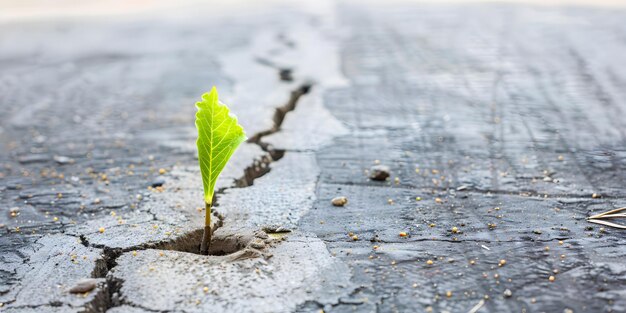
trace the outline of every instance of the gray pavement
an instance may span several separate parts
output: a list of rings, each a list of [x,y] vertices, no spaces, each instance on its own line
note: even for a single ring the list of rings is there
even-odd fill
[[[566,6],[513,3],[437,3],[402,1],[387,3],[339,1],[207,5],[200,3],[180,5],[160,0],[154,9],[130,5],[115,10],[75,7],[51,14],[0,13],[0,312],[486,312],[626,312],[626,250],[623,231],[586,222],[586,217],[625,205],[626,134],[625,7],[579,5]],[[218,182],[214,241],[209,257],[196,254],[203,220],[202,189],[195,151],[194,102],[214,84],[237,115],[251,139],[238,150]],[[368,179],[372,165],[388,165],[391,176],[383,182]],[[79,281],[93,277],[87,292],[70,293]],[[331,199],[342,195],[349,200],[344,207],[332,206]]]

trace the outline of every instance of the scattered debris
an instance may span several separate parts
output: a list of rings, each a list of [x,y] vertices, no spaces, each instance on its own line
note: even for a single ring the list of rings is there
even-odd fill
[[[86,278],[88,279],[83,279],[77,282],[74,286],[69,289],[69,292],[75,294],[79,294],[88,292],[92,290],[97,286],[98,280],[96,279],[90,278]]]
[[[261,249],[265,248],[266,245],[264,241],[260,239],[253,240],[250,244],[251,247],[257,249]]]
[[[588,222],[599,224],[616,228],[622,229],[626,229],[626,225],[619,224],[611,222],[606,221],[605,219],[616,218],[626,218],[626,213],[618,213],[626,210],[626,207],[624,207],[597,214],[587,218]]]
[[[371,167],[370,172],[370,179],[378,181],[385,181],[390,175],[390,169],[388,166],[382,165],[376,165]]]
[[[331,200],[331,202],[333,206],[342,207],[347,204],[348,200],[346,197],[342,196],[338,197],[336,197]]]
[[[262,230],[267,233],[269,234],[276,233],[286,233],[291,232],[291,230],[281,225],[271,224],[273,225],[267,225],[262,227]]]
[[[483,299],[481,299],[473,308],[468,311],[468,313],[475,313],[479,311],[485,303],[485,300]]]
[[[53,159],[56,162],[60,165],[71,164],[72,164],[76,161],[74,159],[64,156],[54,156]]]
[[[463,185],[456,188],[457,191],[463,191],[468,189],[470,187],[466,185]]]
[[[165,179],[162,177],[157,177],[152,181],[151,186],[152,187],[154,188],[161,187],[165,184]]]

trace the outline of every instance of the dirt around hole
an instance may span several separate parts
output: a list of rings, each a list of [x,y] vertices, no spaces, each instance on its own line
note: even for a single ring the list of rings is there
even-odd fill
[[[246,258],[263,256],[265,249],[279,241],[274,238],[270,238],[267,233],[261,230],[241,229],[218,228],[213,234],[208,256],[231,256],[235,258]],[[155,247],[156,249],[177,251],[196,254],[200,254],[200,244],[203,233],[203,229],[199,229],[179,237],[175,240],[161,244]]]

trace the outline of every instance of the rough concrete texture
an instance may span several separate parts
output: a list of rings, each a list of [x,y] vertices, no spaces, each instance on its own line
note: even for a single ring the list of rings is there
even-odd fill
[[[299,220],[311,207],[315,199],[315,193],[316,181],[319,170],[316,164],[314,155],[310,153],[287,153],[279,162],[272,164],[270,173],[256,180],[251,187],[239,189],[228,189],[220,199],[218,210],[224,214],[227,219],[238,221],[237,224],[245,223],[251,227],[259,227],[270,224],[276,224],[291,228],[297,225]]]
[[[587,223],[587,216],[626,205],[624,187],[626,128],[622,118],[626,103],[624,61],[623,8],[582,6],[538,6],[522,4],[329,1],[184,6],[161,0],[154,9],[133,4],[126,15],[82,5],[52,14],[25,15],[7,7],[0,11],[0,206],[0,311],[15,312],[435,312],[626,312],[624,231]],[[196,254],[204,215],[193,125],[194,103],[212,85],[217,85],[223,100],[237,113],[250,138],[235,154],[219,180],[213,219],[215,234],[209,257]],[[82,295],[68,291],[84,278],[97,278],[97,288]],[[391,176],[385,181],[371,181],[369,170],[376,165],[388,166]],[[336,208],[330,199],[346,196],[347,204]]]
[[[347,135],[348,131],[324,106],[321,97],[318,86],[300,101],[298,106],[293,113],[287,116],[281,126],[280,131],[264,137],[262,142],[269,144],[269,148],[278,150],[301,151],[315,151],[324,146],[330,144],[332,139],[338,136]]]
[[[228,256],[215,256],[207,257],[194,254],[155,250],[143,250],[135,256],[125,252],[117,261],[118,265],[110,272],[108,280],[119,281],[122,287],[117,291],[120,303],[143,308],[153,311],[175,311],[198,312],[216,311],[221,312],[287,312],[295,310],[298,304],[310,301],[336,302],[341,295],[348,292],[350,274],[347,266],[331,257],[324,243],[317,238],[292,233],[289,239],[268,250],[271,256],[228,260]]]
[[[10,285],[10,289],[3,293],[3,297],[14,299],[10,307],[14,309],[32,309],[42,306],[64,306],[77,308],[81,307],[94,311],[100,311],[106,308],[105,304],[108,297],[107,287],[103,279],[100,280],[95,289],[90,292],[78,295],[68,293],[74,284],[82,279],[101,276],[107,271],[105,262],[100,254],[101,250],[83,246],[78,238],[62,235],[49,235],[41,238],[27,248],[6,252],[3,257],[3,273],[13,273],[14,283]]]

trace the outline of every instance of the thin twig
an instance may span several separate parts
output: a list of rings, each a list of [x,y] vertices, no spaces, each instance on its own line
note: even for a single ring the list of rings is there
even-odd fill
[[[485,301],[486,300],[482,299],[467,313],[475,313],[479,311],[482,307],[484,305]]]
[[[611,215],[609,214],[620,212],[626,210],[626,207],[622,207],[624,208],[620,208],[597,214],[589,217],[588,219],[596,219],[604,217],[602,216]]]
[[[609,215],[605,215],[601,217],[603,218],[626,218],[626,214],[611,214]]]
[[[621,229],[626,229],[626,225],[622,225],[614,223],[613,223],[599,219],[588,219],[587,221],[592,223],[601,224],[607,226],[613,227]]]

